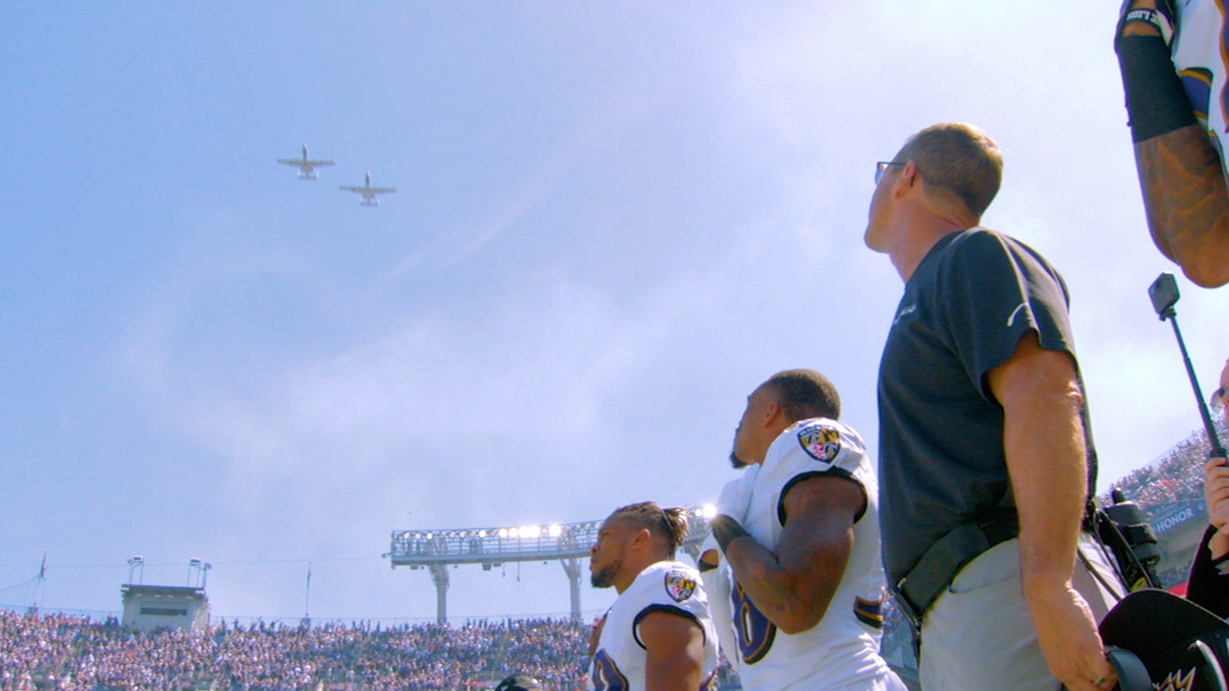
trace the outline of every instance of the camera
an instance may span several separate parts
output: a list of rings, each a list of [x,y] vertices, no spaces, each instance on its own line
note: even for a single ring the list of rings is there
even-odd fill
[[[1121,490],[1112,491],[1112,504],[1101,511],[1110,520],[1097,528],[1103,543],[1111,548],[1119,565],[1119,569],[1131,591],[1149,587],[1161,587],[1161,582],[1155,569],[1161,558],[1161,553],[1155,533],[1136,503],[1127,500]]]
[[[1164,272],[1149,286],[1148,292],[1155,310],[1162,320],[1173,316],[1173,308],[1180,297],[1176,280],[1172,273]]]

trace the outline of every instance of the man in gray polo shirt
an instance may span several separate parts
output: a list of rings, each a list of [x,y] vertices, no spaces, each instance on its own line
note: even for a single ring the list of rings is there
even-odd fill
[[[1117,581],[1104,556],[1080,530],[1096,471],[1067,313],[1067,292],[1060,276],[1039,254],[1011,238],[977,225],[1000,185],[1002,160],[996,144],[978,127],[955,123],[932,126],[911,137],[893,160],[879,163],[865,240],[870,248],[888,254],[906,285],[882,357],[879,382],[881,515],[885,568],[901,605],[921,621],[921,680],[923,688],[950,691],[991,689],[1054,691],[1059,680],[1074,691],[1109,690],[1115,679],[1096,629],[1097,616],[1111,605],[1084,568],[1091,559],[1109,582]]]

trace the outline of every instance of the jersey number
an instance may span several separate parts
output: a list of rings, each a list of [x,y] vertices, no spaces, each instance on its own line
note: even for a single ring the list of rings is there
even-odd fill
[[[603,648],[594,655],[592,667],[591,680],[595,691],[627,691],[629,687],[628,682],[615,663]]]
[[[745,663],[754,664],[765,657],[773,644],[777,628],[764,614],[759,611],[740,585],[735,581],[731,595],[733,607],[733,618],[742,659]]]
[[[604,650],[600,650],[594,655],[591,673],[591,678],[594,691],[626,691],[630,688],[628,681],[619,670],[616,664]],[[707,679],[702,682],[699,691],[717,691],[718,687],[716,670],[714,670]]]

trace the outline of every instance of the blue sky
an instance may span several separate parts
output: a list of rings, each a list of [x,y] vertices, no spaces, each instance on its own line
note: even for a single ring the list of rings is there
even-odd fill
[[[775,370],[805,365],[828,373],[843,392],[846,419],[876,447],[874,385],[880,347],[902,286],[887,260],[861,245],[875,161],[889,158],[909,134],[936,121],[967,120],[986,128],[1006,152],[1005,187],[983,221],[1033,244],[1065,273],[1102,463],[1102,485],[1151,460],[1199,425],[1171,332],[1151,311],[1145,289],[1168,264],[1147,240],[1111,38],[1118,3],[1038,3],[1026,14],[1000,3],[878,1],[859,3],[424,3],[32,3],[0,10],[0,126],[8,165],[0,169],[0,328],[0,452],[5,472],[0,487],[0,589],[29,580],[48,552],[44,607],[116,612],[128,556],[146,555],[146,583],[184,583],[189,557],[211,561],[210,594],[216,616],[300,617],[307,563],[313,562],[312,616],[347,618],[433,617],[435,593],[424,571],[391,570],[381,558],[393,529],[512,525],[600,519],[615,506],[644,499],[687,505],[710,502],[733,473],[724,460],[747,392]],[[566,612],[566,579],[556,563],[454,571],[449,612],[459,616]],[[1197,368],[1209,388],[1229,350],[1229,290],[1205,291],[1183,281],[1179,317]],[[399,191],[369,210],[336,186],[360,183],[365,171]],[[338,163],[307,183],[275,159],[296,156],[301,145]],[[613,594],[584,589],[582,606],[592,616]],[[27,605],[27,589],[7,587],[0,604]]]

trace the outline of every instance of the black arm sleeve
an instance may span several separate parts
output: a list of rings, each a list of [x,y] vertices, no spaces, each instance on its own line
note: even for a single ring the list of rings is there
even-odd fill
[[[1118,43],[1118,54],[1126,98],[1126,103],[1133,142],[1138,143],[1183,127],[1196,124],[1197,120],[1185,90],[1171,60],[1169,48],[1160,37],[1133,36],[1124,38]]]

